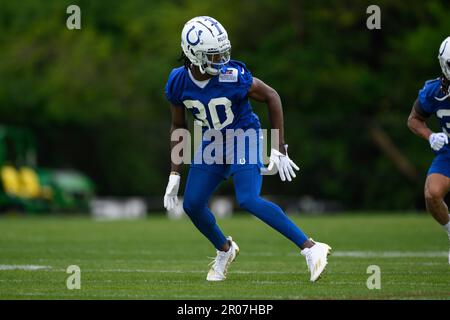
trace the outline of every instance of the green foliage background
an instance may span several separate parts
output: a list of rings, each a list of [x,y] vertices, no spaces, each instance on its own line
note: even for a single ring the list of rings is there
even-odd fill
[[[373,2],[352,0],[308,1],[237,0],[227,1],[165,1],[159,0],[103,1],[69,1],[5,0],[0,2],[0,123],[27,126],[37,134],[39,145],[39,163],[44,166],[78,168],[89,174],[97,182],[99,194],[126,195],[159,195],[164,192],[169,168],[169,140],[170,112],[162,92],[170,70],[178,65],[180,34],[183,24],[193,16],[212,15],[226,27],[233,46],[232,58],[244,61],[255,76],[273,86],[280,94],[284,103],[286,135],[291,157],[301,165],[302,172],[295,183],[283,184],[273,177],[267,178],[263,191],[268,194],[307,195],[340,202],[347,208],[374,209],[401,209],[422,207],[422,186],[427,168],[433,156],[426,142],[415,137],[406,127],[407,117],[423,81],[440,75],[437,52],[440,43],[450,32],[449,5],[447,1],[376,1],[382,11],[382,30],[369,31],[366,27],[366,8]],[[417,170],[418,179],[408,179],[372,140],[368,130],[373,123],[382,128]],[[71,4],[79,4],[82,14],[82,29],[71,31],[66,28],[66,7]],[[254,103],[254,109],[267,128],[268,122],[266,106]],[[232,184],[227,184],[221,192],[231,192]]]

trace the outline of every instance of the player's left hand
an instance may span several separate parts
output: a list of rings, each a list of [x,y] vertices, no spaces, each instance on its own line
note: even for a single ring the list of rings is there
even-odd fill
[[[167,186],[166,189],[164,199],[164,206],[168,211],[173,210],[178,203],[178,193],[180,182],[180,175],[175,174],[171,174],[169,177],[169,181]]]
[[[275,166],[279,173],[280,177],[282,181],[292,181],[292,177],[293,178],[297,177],[293,169],[298,171],[299,167],[289,158],[287,151],[287,145],[285,145],[286,153],[287,154],[283,154],[279,151],[275,149],[271,149],[270,161],[269,165],[267,169],[270,173]]]
[[[439,133],[435,133],[431,134],[429,138],[429,142],[431,147],[434,151],[439,151],[444,145],[449,143],[449,141],[448,137],[445,133],[441,132]]]

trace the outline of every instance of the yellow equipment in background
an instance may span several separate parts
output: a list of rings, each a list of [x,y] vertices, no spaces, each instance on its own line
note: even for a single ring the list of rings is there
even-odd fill
[[[38,175],[35,170],[29,167],[22,167],[18,170],[12,166],[6,165],[1,168],[1,177],[4,190],[7,194],[21,198],[32,199],[40,198],[47,199],[51,199],[52,195],[52,192],[50,188],[46,186],[41,186]]]

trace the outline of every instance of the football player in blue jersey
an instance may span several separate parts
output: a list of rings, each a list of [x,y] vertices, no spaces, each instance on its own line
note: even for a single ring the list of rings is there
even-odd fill
[[[427,81],[424,86],[419,92],[418,97],[415,101],[407,122],[410,129],[417,135],[429,141],[430,147],[435,152],[435,157],[429,169],[425,184],[424,192],[427,209],[438,223],[441,224],[446,231],[450,241],[450,218],[448,208],[444,200],[445,196],[450,190],[450,147],[449,143],[450,131],[450,94],[449,90],[450,80],[450,37],[448,37],[442,43],[439,49],[438,57],[442,71],[442,75],[439,78]],[[431,115],[435,115],[438,119],[442,132],[433,133],[427,126],[426,121]],[[449,252],[449,265],[450,263],[450,250]]]
[[[266,171],[278,173],[283,181],[290,181],[296,176],[294,171],[299,169],[289,157],[284,137],[282,104],[278,93],[262,81],[253,76],[243,63],[230,59],[231,44],[225,29],[216,19],[201,15],[190,20],[185,24],[181,34],[182,57],[185,65],[172,70],[165,88],[165,94],[171,105],[172,123],[171,131],[187,128],[185,117],[185,109],[190,110],[196,122],[202,125],[202,142],[190,167],[184,194],[183,209],[198,229],[216,248],[216,256],[207,275],[207,281],[218,281],[225,280],[229,266],[239,253],[239,247],[231,237],[225,237],[208,206],[210,197],[221,182],[231,176],[234,182],[236,197],[240,207],[254,215],[289,239],[300,249],[311,274],[310,281],[316,281],[324,270],[331,248],[326,244],[314,241],[306,236],[287,216],[279,206],[260,197],[263,167],[260,158],[261,145],[260,134],[261,127],[258,117],[252,110],[249,98],[267,104],[272,128],[279,130],[279,146],[271,149],[270,162]],[[177,196],[180,183],[180,164],[175,163],[172,158],[170,175],[164,198],[164,205],[167,210],[172,210],[178,202]],[[236,144],[236,138],[241,138],[246,135],[253,141],[240,146]],[[215,150],[213,158],[205,159],[207,148]],[[217,139],[217,132],[222,136],[225,140]],[[227,147],[230,142],[233,146],[232,151]],[[172,141],[172,150],[178,142]]]

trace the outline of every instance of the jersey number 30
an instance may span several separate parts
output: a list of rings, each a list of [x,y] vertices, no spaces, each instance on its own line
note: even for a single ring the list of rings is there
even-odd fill
[[[207,127],[210,129],[220,130],[234,121],[234,115],[231,108],[232,102],[228,98],[224,97],[219,98],[214,98],[210,100],[207,106],[211,121],[211,123],[208,121],[207,116],[206,109],[202,102],[198,100],[184,100],[183,102],[187,109],[195,109],[199,112],[193,115],[201,125]],[[221,123],[217,111],[217,106],[224,106],[225,114],[225,120]]]

